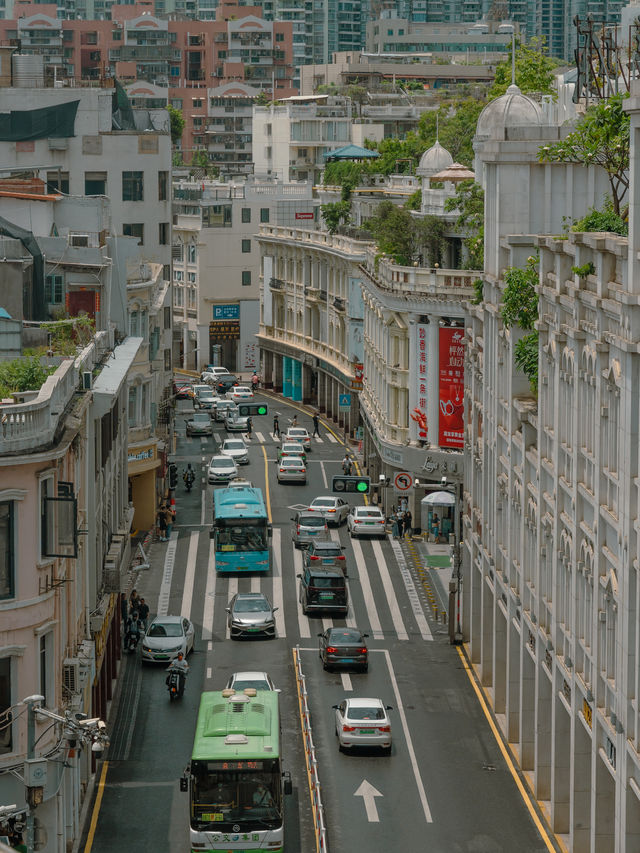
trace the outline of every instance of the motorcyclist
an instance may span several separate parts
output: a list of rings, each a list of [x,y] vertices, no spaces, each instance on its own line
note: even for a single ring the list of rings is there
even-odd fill
[[[125,638],[125,649],[130,651],[136,648],[142,629],[142,624],[139,618],[138,611],[132,611],[132,612],[127,620]]]
[[[168,675],[166,681],[167,687],[169,684],[170,674],[173,670],[178,673],[178,694],[180,697],[183,695],[186,676],[189,670],[189,665],[185,659],[183,653],[179,652],[177,656],[170,664],[167,668]]]
[[[346,452],[342,461],[342,465],[343,473],[348,476],[351,475],[352,469],[352,462],[348,454]]]
[[[254,371],[251,380],[253,390],[255,390],[258,388],[260,380],[258,375],[256,371]]]
[[[195,480],[195,473],[192,468],[189,462],[186,469],[183,474],[183,480],[188,492],[190,490]]]

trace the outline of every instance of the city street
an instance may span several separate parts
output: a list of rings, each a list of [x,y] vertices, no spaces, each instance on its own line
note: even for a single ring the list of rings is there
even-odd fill
[[[307,686],[331,851],[379,853],[397,848],[412,853],[494,853],[534,853],[550,849],[539,835],[479,705],[456,648],[450,645],[446,627],[432,622],[412,570],[401,571],[389,541],[350,541],[345,524],[331,534],[345,546],[349,579],[350,607],[346,623],[369,633],[369,673],[324,673],[318,654],[318,633],[328,626],[345,624],[345,620],[303,616],[296,596],[303,557],[291,542],[291,515],[318,495],[331,493],[331,476],[339,474],[344,445],[321,424],[321,439],[312,439],[307,486],[279,485],[276,480],[276,444],[271,433],[274,411],[278,409],[282,431],[296,412],[299,425],[312,430],[311,419],[283,401],[266,397],[269,415],[254,418],[249,463],[239,472],[263,490],[273,519],[272,570],[267,576],[217,576],[209,568],[213,486],[206,485],[206,466],[225,430],[214,422],[214,438],[185,438],[184,417],[192,410],[189,402],[180,400],[176,414],[178,485],[176,492],[177,519],[169,543],[155,541],[150,547],[151,569],[141,571],[136,586],[152,611],[190,617],[197,631],[184,700],[170,704],[165,684],[164,666],[141,666],[139,652],[123,658],[118,706],[111,715],[111,739],[101,800],[93,810],[94,822],[79,849],[85,853],[111,853],[132,846],[142,850],[188,852],[188,795],[179,791],[179,778],[190,757],[200,691],[222,688],[233,671],[243,669],[267,670],[281,691],[284,763],[293,780],[293,794],[286,799],[286,853],[312,853],[316,848],[297,708],[291,649],[300,646]],[[377,697],[389,705],[393,737],[392,755],[343,754],[338,750],[332,706],[345,697]],[[233,641],[228,638],[225,606],[236,591],[264,591],[276,607],[277,639]],[[186,494],[181,474],[188,461],[197,473],[192,493]]]

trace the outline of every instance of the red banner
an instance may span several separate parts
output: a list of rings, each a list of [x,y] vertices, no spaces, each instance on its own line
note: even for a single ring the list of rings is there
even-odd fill
[[[460,449],[464,447],[464,356],[465,346],[463,340],[464,330],[460,328],[446,327],[439,329],[439,446]]]

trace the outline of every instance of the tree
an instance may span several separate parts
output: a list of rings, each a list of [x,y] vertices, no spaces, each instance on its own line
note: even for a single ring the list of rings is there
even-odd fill
[[[428,215],[421,219],[414,219],[412,220],[416,235],[417,241],[424,250],[423,257],[424,262],[430,267],[433,267],[437,264],[441,265],[448,245],[448,241],[445,235],[447,226],[445,221],[440,217],[433,215]]]
[[[553,88],[554,76],[554,71],[562,62],[543,54],[544,40],[532,38],[528,44],[516,43],[515,66],[515,82],[523,93],[535,93],[556,95]],[[496,68],[494,81],[488,93],[488,99],[493,100],[501,95],[505,94],[512,81],[512,52],[510,48],[508,59],[498,64]]]
[[[537,266],[538,258],[531,255],[527,260],[526,268],[509,267],[504,274],[505,288],[503,292],[503,301],[501,309],[501,316],[505,327],[509,328],[515,324],[525,331],[532,331],[538,316],[538,295],[536,289],[539,277]]]
[[[437,110],[425,112],[421,115],[418,128],[418,134],[423,146],[420,154],[435,143],[436,137],[441,144],[451,155],[453,160],[469,167],[473,167],[474,155],[472,144],[479,115],[486,104],[485,100],[473,98],[446,100]]]
[[[404,208],[399,207],[388,201],[384,201],[379,204],[374,215],[365,226],[371,231],[381,253],[390,255],[397,264],[408,266],[420,258],[420,236],[419,231],[415,226],[415,221],[410,212]]]
[[[46,378],[56,370],[56,366],[45,367],[41,365],[38,357],[23,357],[18,359],[0,362],[0,394],[4,397],[11,397],[13,393],[31,390],[39,390]]]
[[[263,89],[258,94],[254,99],[253,103],[257,106],[269,106],[270,101]]]
[[[456,229],[464,234],[463,241],[467,251],[467,259],[466,263],[470,269],[483,269],[484,265],[484,189],[473,180],[466,180],[458,184],[455,195],[445,201],[445,211],[458,211],[458,217],[456,221]]]
[[[561,162],[581,164],[586,166],[597,165],[604,169],[608,177],[612,195],[613,211],[626,219],[626,211],[622,212],[622,205],[629,186],[630,118],[623,108],[623,99],[628,96],[617,93],[605,101],[600,101],[590,106],[576,125],[574,130],[563,140],[551,146],[544,146],[538,150],[538,158],[540,162]]]
[[[351,209],[351,202],[345,200],[338,202],[325,204],[321,205],[321,214],[323,219],[330,234],[334,234],[338,229],[340,225],[349,221]]]
[[[175,145],[180,141],[185,124],[185,120],[181,111],[169,104],[167,108],[170,120],[170,132],[172,144]]]

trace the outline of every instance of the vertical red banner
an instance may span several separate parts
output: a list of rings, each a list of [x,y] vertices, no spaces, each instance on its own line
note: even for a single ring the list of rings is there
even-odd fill
[[[439,446],[460,449],[464,447],[464,358],[465,346],[463,341],[464,330],[460,328],[446,327],[439,329]]]

